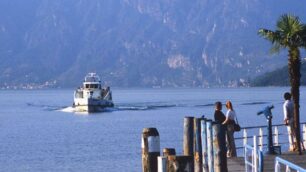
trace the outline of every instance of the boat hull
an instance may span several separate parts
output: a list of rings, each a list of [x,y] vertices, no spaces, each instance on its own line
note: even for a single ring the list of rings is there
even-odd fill
[[[109,107],[113,107],[114,105],[112,101],[108,100],[93,99],[87,98],[89,99],[75,99],[74,104],[75,111],[80,112],[100,112],[104,110],[105,108]]]

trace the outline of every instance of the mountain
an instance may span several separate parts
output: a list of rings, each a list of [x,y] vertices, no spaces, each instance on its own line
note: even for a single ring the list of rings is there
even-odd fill
[[[200,87],[245,85],[253,77],[286,64],[286,52],[270,56],[269,51],[270,43],[257,35],[257,30],[262,27],[273,29],[279,16],[284,13],[295,13],[306,23],[305,2],[296,0],[291,1],[287,0],[271,1],[247,0],[192,0],[188,1],[180,0],[156,0],[152,1],[142,0],[62,0],[1,0],[0,5],[0,87],[46,86],[65,87],[74,87],[79,85],[87,72],[97,72],[105,83],[111,86],[130,87],[150,87],[154,86],[163,87]]]
[[[276,70],[269,72],[266,73],[259,76],[258,76],[251,81],[251,86],[289,86],[290,84],[288,70],[288,66],[284,66],[284,67],[276,69]],[[300,69],[301,75],[301,85],[306,85],[306,62],[304,61],[301,66],[301,71]]]

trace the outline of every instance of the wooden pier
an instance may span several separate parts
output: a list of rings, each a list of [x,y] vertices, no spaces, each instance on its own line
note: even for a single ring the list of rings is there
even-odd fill
[[[183,155],[176,155],[175,148],[164,148],[162,156],[160,153],[160,143],[159,134],[156,128],[144,128],[142,135],[142,162],[143,172],[178,172],[182,171],[191,172],[206,172],[210,171],[221,172],[234,172],[253,171],[274,172],[276,166],[279,171],[284,171],[289,170],[289,168],[298,170],[302,172],[306,172],[306,151],[304,151],[302,155],[299,155],[295,152],[282,152],[281,149],[287,149],[292,150],[293,144],[285,140],[290,140],[286,130],[289,128],[282,124],[274,125],[275,131],[273,135],[274,138],[271,144],[273,148],[272,151],[267,149],[268,141],[264,139],[268,136],[263,134],[263,128],[267,126],[255,126],[242,128],[243,132],[237,133],[239,135],[234,139],[243,146],[235,147],[240,150],[240,157],[226,158],[225,133],[220,124],[215,123],[211,120],[204,118],[189,117],[184,117],[183,151]],[[303,142],[306,146],[306,124],[304,121],[302,134],[304,138]],[[271,152],[269,154],[276,153],[278,155],[267,155],[264,150]],[[245,158],[241,156],[247,156],[247,161],[245,166]],[[255,131],[260,131],[258,136]],[[268,140],[272,138],[272,132]],[[287,145],[282,148],[281,145]],[[280,135],[282,138],[278,139]]]
[[[280,157],[297,165],[301,167],[306,169],[306,152],[303,152],[303,155],[298,155],[295,153],[291,152],[287,152],[280,155],[264,155],[264,172],[274,172],[275,158],[276,156]],[[244,157],[239,157],[235,158],[228,158],[228,171],[231,172],[244,172],[245,170],[245,168]]]

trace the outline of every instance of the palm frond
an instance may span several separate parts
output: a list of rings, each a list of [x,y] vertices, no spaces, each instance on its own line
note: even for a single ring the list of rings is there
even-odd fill
[[[259,35],[268,40],[273,41],[275,36],[275,32],[267,29],[260,29],[258,32]]]
[[[281,35],[281,36],[284,41],[283,43],[286,44],[291,45],[289,44],[296,42],[294,41],[298,40],[298,36],[296,36],[300,34],[297,34],[303,30],[303,24],[302,24],[297,16],[294,16],[290,14],[284,14],[286,15],[282,15],[277,22],[277,30]]]
[[[276,32],[266,29],[260,29],[258,32],[259,35],[268,40],[272,42],[273,46],[270,52],[270,53],[274,53],[279,52],[280,48],[281,50],[282,44],[281,45],[282,41],[282,40],[280,36],[280,33]]]

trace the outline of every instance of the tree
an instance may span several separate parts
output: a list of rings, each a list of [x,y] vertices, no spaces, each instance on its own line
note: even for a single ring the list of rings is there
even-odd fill
[[[296,141],[296,147],[299,154],[302,154],[301,149],[300,125],[299,110],[299,102],[300,90],[299,92],[301,74],[300,73],[300,67],[301,63],[300,56],[300,48],[306,48],[306,25],[300,22],[299,17],[288,14],[284,14],[278,19],[276,27],[277,27],[275,31],[273,31],[266,29],[261,29],[258,31],[259,35],[268,40],[272,42],[272,47],[271,52],[278,52],[282,49],[288,49],[288,70],[290,78],[291,90],[294,106],[294,121]]]

